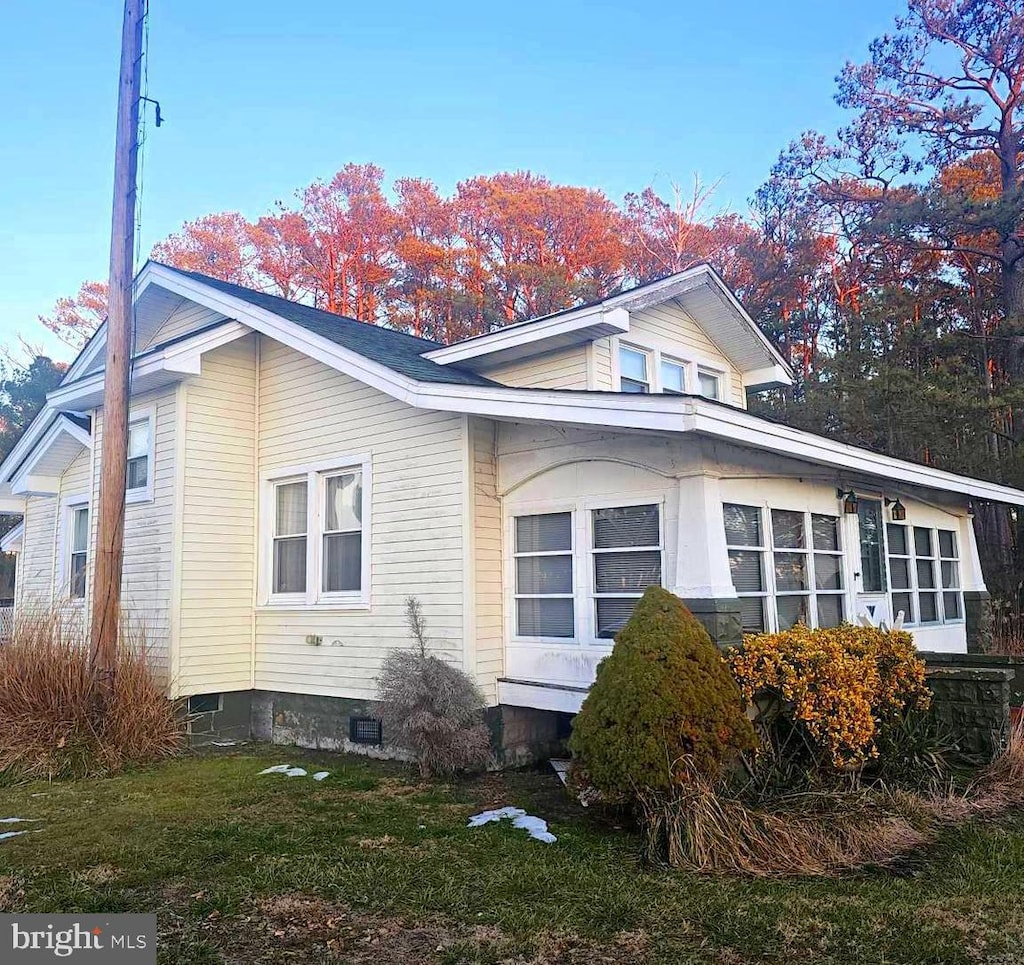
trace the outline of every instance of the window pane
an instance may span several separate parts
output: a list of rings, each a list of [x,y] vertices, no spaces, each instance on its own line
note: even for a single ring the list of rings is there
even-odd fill
[[[681,393],[685,392],[685,379],[684,368],[682,365],[672,362],[663,360],[661,364],[661,376],[662,390],[666,392],[677,393]]]
[[[88,521],[89,517],[87,509],[76,509],[73,513],[72,551],[76,553],[81,552],[86,552],[88,547],[89,533],[89,525]]]
[[[917,581],[919,587],[924,588],[931,588],[935,587],[935,578],[934,567],[932,561],[920,559],[916,561]]]
[[[148,456],[150,443],[150,424],[148,419],[129,426],[127,455],[129,459]]]
[[[516,553],[559,551],[571,550],[572,542],[572,521],[571,513],[559,513],[516,517]]]
[[[623,626],[629,618],[637,602],[637,599],[624,599],[604,598],[596,600],[597,638],[605,639],[612,638]]]
[[[718,376],[708,372],[698,371],[698,375],[699,391],[702,396],[712,399],[719,399],[720,395],[720,380]]]
[[[517,579],[516,592],[522,594],[556,594],[573,592],[572,577],[572,556],[531,556],[517,558]]]
[[[764,582],[762,566],[762,553],[755,551],[745,551],[729,550],[729,558],[732,581],[737,594],[764,591]]]
[[[274,540],[273,593],[298,593],[306,591],[306,536]]]
[[[362,494],[361,473],[346,473],[341,475],[328,477],[325,481],[325,529],[329,531],[348,530],[348,531],[361,529],[362,503]]]
[[[780,630],[786,630],[798,623],[808,624],[808,597],[804,596],[777,597],[777,610]]]
[[[910,588],[909,564],[909,559],[902,559],[890,558],[889,562],[892,585],[893,589],[906,589]]]
[[[808,590],[807,569],[807,558],[805,554],[775,552],[774,557],[774,565],[776,580],[776,586],[779,591]]]
[[[70,596],[74,599],[81,599],[85,598],[86,584],[87,554],[83,553],[72,553],[70,560]]]
[[[953,531],[943,530],[938,530],[938,536],[940,555],[945,558],[954,558],[958,557],[956,539],[956,535]]]
[[[885,571],[882,558],[882,519],[881,504],[878,500],[861,499],[858,503],[858,515],[860,535],[861,569],[864,592],[880,592],[885,590]]]
[[[744,633],[763,632],[766,627],[764,612],[764,599],[759,597],[749,597],[740,599],[742,629]]]
[[[622,377],[641,382],[648,382],[647,367],[647,357],[645,353],[623,347],[620,350],[620,373]]]
[[[842,581],[842,557],[835,555],[826,555],[816,554],[814,560],[816,588],[820,590],[838,590],[843,588]]]
[[[961,600],[960,594],[957,592],[947,593],[943,594],[944,617],[948,621],[962,619]]]
[[[599,549],[640,546],[660,546],[659,508],[656,504],[630,507],[593,510],[593,533],[594,547]]]
[[[888,550],[890,554],[895,555],[904,556],[908,555],[907,532],[906,534],[907,526],[889,524],[887,528],[888,544]]]
[[[932,623],[938,621],[937,601],[936,594],[932,593],[919,593],[918,599],[921,623]]]
[[[620,381],[620,388],[622,392],[631,393],[639,393],[643,394],[649,392],[649,387],[647,383],[632,380],[622,377]]]
[[[758,546],[763,545],[761,531],[761,514],[759,508],[732,504],[723,504],[723,511],[726,536],[726,540],[729,545],[743,546]]]
[[[148,457],[143,457],[130,459],[127,463],[126,486],[127,490],[141,489],[146,487],[148,483]]]
[[[814,549],[828,551],[836,551],[840,550],[838,523],[838,517],[820,515],[812,515],[812,535]]]
[[[931,530],[921,527],[914,527],[914,536],[915,552],[917,556],[928,557],[933,556],[932,547],[932,535]]]
[[[595,575],[595,590],[599,593],[618,593],[642,591],[651,586],[661,585],[661,551],[644,551],[642,552],[602,553],[594,555]]]
[[[913,623],[914,619],[911,601],[912,597],[910,593],[894,593],[892,599],[893,617],[895,618],[901,610],[904,615],[904,621],[908,623]]]
[[[778,510],[772,510],[772,525],[774,546],[784,548],[801,548],[805,547],[804,522],[804,513]]]
[[[546,599],[535,598],[517,600],[518,636],[570,638],[574,637],[574,608],[572,599]]]
[[[837,626],[843,622],[844,616],[842,595],[822,595],[817,597],[818,626],[827,628]]]
[[[303,481],[276,486],[276,521],[275,536],[283,536],[305,534],[307,530],[307,483]]]
[[[333,534],[324,535],[323,584],[323,592],[357,591],[361,589],[361,532]]]
[[[941,571],[942,587],[948,589],[959,588],[960,584],[959,580],[958,565],[957,561],[941,561]]]

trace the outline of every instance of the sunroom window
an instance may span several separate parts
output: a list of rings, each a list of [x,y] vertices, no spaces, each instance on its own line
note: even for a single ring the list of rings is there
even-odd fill
[[[518,636],[542,638],[574,638],[575,632],[572,512],[519,516],[515,520],[516,619]]]
[[[890,523],[886,528],[888,565],[891,585],[891,607],[894,617],[902,610],[905,623],[922,625],[960,621],[963,617],[962,593],[960,587],[959,554],[955,531]]]
[[[596,509],[592,511],[593,588],[596,637],[602,639],[613,638],[629,618],[636,603],[648,587],[662,585],[662,561],[660,511],[657,503],[630,507]]]

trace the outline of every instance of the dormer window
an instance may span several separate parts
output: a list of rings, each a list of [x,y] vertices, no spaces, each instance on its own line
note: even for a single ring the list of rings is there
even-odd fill
[[[668,394],[685,394],[686,386],[685,367],[683,363],[672,360],[663,356],[660,363],[661,391]]]
[[[620,368],[620,384],[622,392],[639,393],[647,393],[651,392],[648,353],[621,345],[619,354]]]
[[[721,400],[721,375],[710,370],[698,367],[698,382],[699,394],[706,398],[716,400]]]

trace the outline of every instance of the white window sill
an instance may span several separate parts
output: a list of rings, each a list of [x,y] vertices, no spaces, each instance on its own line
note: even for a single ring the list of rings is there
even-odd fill
[[[153,492],[149,489],[139,489],[126,491],[125,498],[126,504],[136,504],[150,502],[154,502],[154,497]]]
[[[276,611],[362,611],[369,612],[371,608],[369,601],[325,601],[312,603],[301,600],[271,600],[257,605],[255,608],[257,612]]]

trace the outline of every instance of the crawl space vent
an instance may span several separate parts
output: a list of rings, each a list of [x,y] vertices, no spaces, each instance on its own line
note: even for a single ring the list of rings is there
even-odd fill
[[[350,739],[352,743],[378,745],[382,743],[382,723],[379,719],[367,717],[351,717],[349,721],[350,725]]]

